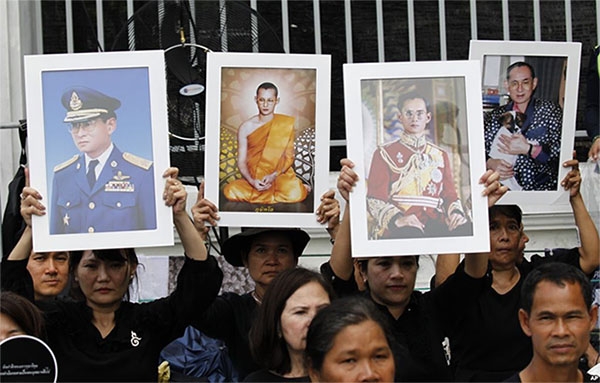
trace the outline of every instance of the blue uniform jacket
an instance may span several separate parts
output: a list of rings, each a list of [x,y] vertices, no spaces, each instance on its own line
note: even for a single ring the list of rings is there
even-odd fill
[[[54,169],[53,188],[50,215],[50,234],[84,233],[156,229],[156,209],[154,199],[154,179],[152,162],[127,153],[122,153],[115,145],[94,186],[91,191],[86,178],[86,170],[84,154],[77,155]]]

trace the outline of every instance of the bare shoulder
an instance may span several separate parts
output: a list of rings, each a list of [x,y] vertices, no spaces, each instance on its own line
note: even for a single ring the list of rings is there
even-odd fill
[[[242,137],[246,137],[247,136],[255,130],[260,124],[258,120],[258,116],[256,115],[255,115],[243,122],[240,126],[238,130],[238,136]]]

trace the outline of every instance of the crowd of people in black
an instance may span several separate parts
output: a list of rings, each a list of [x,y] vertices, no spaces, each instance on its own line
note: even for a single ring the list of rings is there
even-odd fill
[[[325,224],[334,242],[330,259],[318,272],[297,266],[310,238],[304,230],[287,228],[247,228],[225,240],[220,251],[230,265],[246,268],[256,287],[246,294],[219,293],[223,275],[214,256],[209,255],[205,245],[209,225],[218,225],[218,208],[200,192],[190,218],[186,210],[187,191],[174,167],[165,171],[164,202],[172,208],[175,226],[185,251],[185,260],[172,295],[147,303],[129,302],[129,289],[140,266],[134,249],[122,249],[37,253],[32,250],[31,216],[46,214],[39,192],[26,185],[21,196],[21,213],[26,225],[20,239],[1,266],[2,302],[1,339],[20,334],[29,334],[45,340],[58,359],[58,381],[157,381],[159,352],[191,325],[207,336],[223,340],[239,380],[277,382],[290,381],[541,381],[542,377],[563,377],[569,382],[590,379],[586,371],[598,362],[598,354],[590,342],[590,332],[597,322],[597,307],[592,304],[589,277],[599,266],[599,235],[579,192],[581,181],[576,159],[562,165],[571,169],[560,184],[569,194],[582,245],[543,256],[523,257],[527,239],[519,206],[495,204],[508,189],[498,182],[498,173],[489,170],[480,178],[489,206],[490,253],[465,254],[461,263],[458,256],[448,256],[431,290],[425,293],[414,290],[420,255],[353,258],[350,237],[350,195],[358,178],[349,159],[344,159],[337,184],[339,194],[346,202],[342,218],[334,190],[324,194],[315,219]],[[550,289],[552,293],[538,296],[539,286]],[[528,283],[530,274],[538,275],[536,280]],[[580,358],[586,358],[587,366],[580,365]],[[553,269],[547,264],[561,264]]]

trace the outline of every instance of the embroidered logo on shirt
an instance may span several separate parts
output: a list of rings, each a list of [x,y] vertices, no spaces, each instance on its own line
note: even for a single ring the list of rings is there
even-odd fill
[[[142,337],[138,337],[136,333],[133,331],[131,331],[131,345],[134,347],[140,346],[139,345],[141,338]]]

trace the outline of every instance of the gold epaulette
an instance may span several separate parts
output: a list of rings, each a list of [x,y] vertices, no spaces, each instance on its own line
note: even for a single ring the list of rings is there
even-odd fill
[[[54,172],[60,171],[61,170],[67,167],[77,161],[79,157],[79,154],[76,154],[71,158],[64,162],[54,167]]]
[[[137,156],[127,152],[123,152],[123,159],[132,164],[144,169],[144,170],[148,170],[152,165],[152,161]]]
[[[443,148],[429,141],[428,143],[432,148],[437,150],[441,152],[445,152]]]

